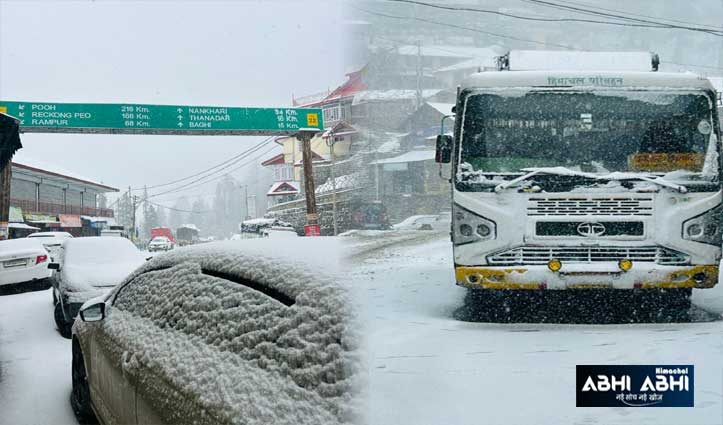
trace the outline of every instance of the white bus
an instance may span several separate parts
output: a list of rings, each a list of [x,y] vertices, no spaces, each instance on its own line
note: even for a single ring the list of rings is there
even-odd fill
[[[437,162],[452,162],[452,236],[457,285],[475,289],[542,290],[587,288],[660,289],[682,302],[689,302],[691,288],[710,288],[717,284],[721,247],[721,185],[720,134],[715,91],[709,81],[695,75],[652,72],[657,69],[657,56],[647,54],[647,71],[621,60],[601,61],[602,53],[561,53],[563,60],[553,60],[536,72],[528,65],[515,68],[515,58],[526,58],[512,52],[501,61],[503,70],[473,74],[459,87],[455,110],[454,136],[440,135],[437,140]],[[568,70],[553,70],[555,62],[564,64]]]

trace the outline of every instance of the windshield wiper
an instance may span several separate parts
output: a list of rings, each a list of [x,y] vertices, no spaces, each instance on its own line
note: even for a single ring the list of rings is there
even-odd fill
[[[498,193],[516,184],[539,174],[548,174],[565,176],[567,175],[571,176],[580,175],[576,172],[564,167],[546,167],[542,168],[526,168],[521,170],[527,172],[527,173],[509,181],[498,184],[494,189],[494,192]]]
[[[684,186],[671,182],[660,177],[653,178],[647,175],[634,173],[615,172],[605,175],[574,171],[564,167],[544,167],[540,168],[526,168],[521,170],[527,173],[514,179],[495,186],[494,191],[498,193],[518,183],[536,175],[543,174],[548,174],[566,176],[572,176],[588,178],[596,180],[620,181],[629,180],[639,180],[648,182],[672,189],[682,193],[687,193],[688,189]]]

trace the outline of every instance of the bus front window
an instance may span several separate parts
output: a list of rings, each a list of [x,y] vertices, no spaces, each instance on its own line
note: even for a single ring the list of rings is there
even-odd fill
[[[458,161],[463,173],[458,173],[457,182],[469,182],[468,175],[492,176],[523,173],[524,169],[547,167],[563,167],[575,171],[605,175],[612,173],[643,173],[647,175],[662,175],[675,172],[689,179],[710,182],[718,177],[716,137],[712,119],[710,100],[704,93],[640,91],[556,92],[549,91],[514,94],[472,94],[466,99]],[[469,185],[458,185],[458,189],[463,190]]]

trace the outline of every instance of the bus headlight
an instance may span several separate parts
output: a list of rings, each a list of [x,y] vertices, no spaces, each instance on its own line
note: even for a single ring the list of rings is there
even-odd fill
[[[459,245],[478,241],[494,239],[496,236],[496,224],[490,220],[475,214],[455,204],[453,207],[453,229],[454,243]]]
[[[683,223],[683,238],[687,240],[720,246],[722,239],[721,224],[721,214],[723,214],[723,207],[719,205],[716,207],[688,220]]]

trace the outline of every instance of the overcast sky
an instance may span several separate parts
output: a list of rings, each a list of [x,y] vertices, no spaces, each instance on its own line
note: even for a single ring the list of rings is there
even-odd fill
[[[342,81],[345,67],[342,61],[341,2],[312,0],[296,1],[269,0],[261,1],[152,1],[10,1],[0,0],[0,100],[66,102],[177,104],[239,106],[289,106],[292,93],[297,96],[323,91]],[[119,188],[165,183],[213,166],[257,143],[261,138],[241,137],[130,136],[46,134],[26,134],[21,137],[24,147],[18,158],[37,158]],[[188,191],[191,196],[214,186]]]

